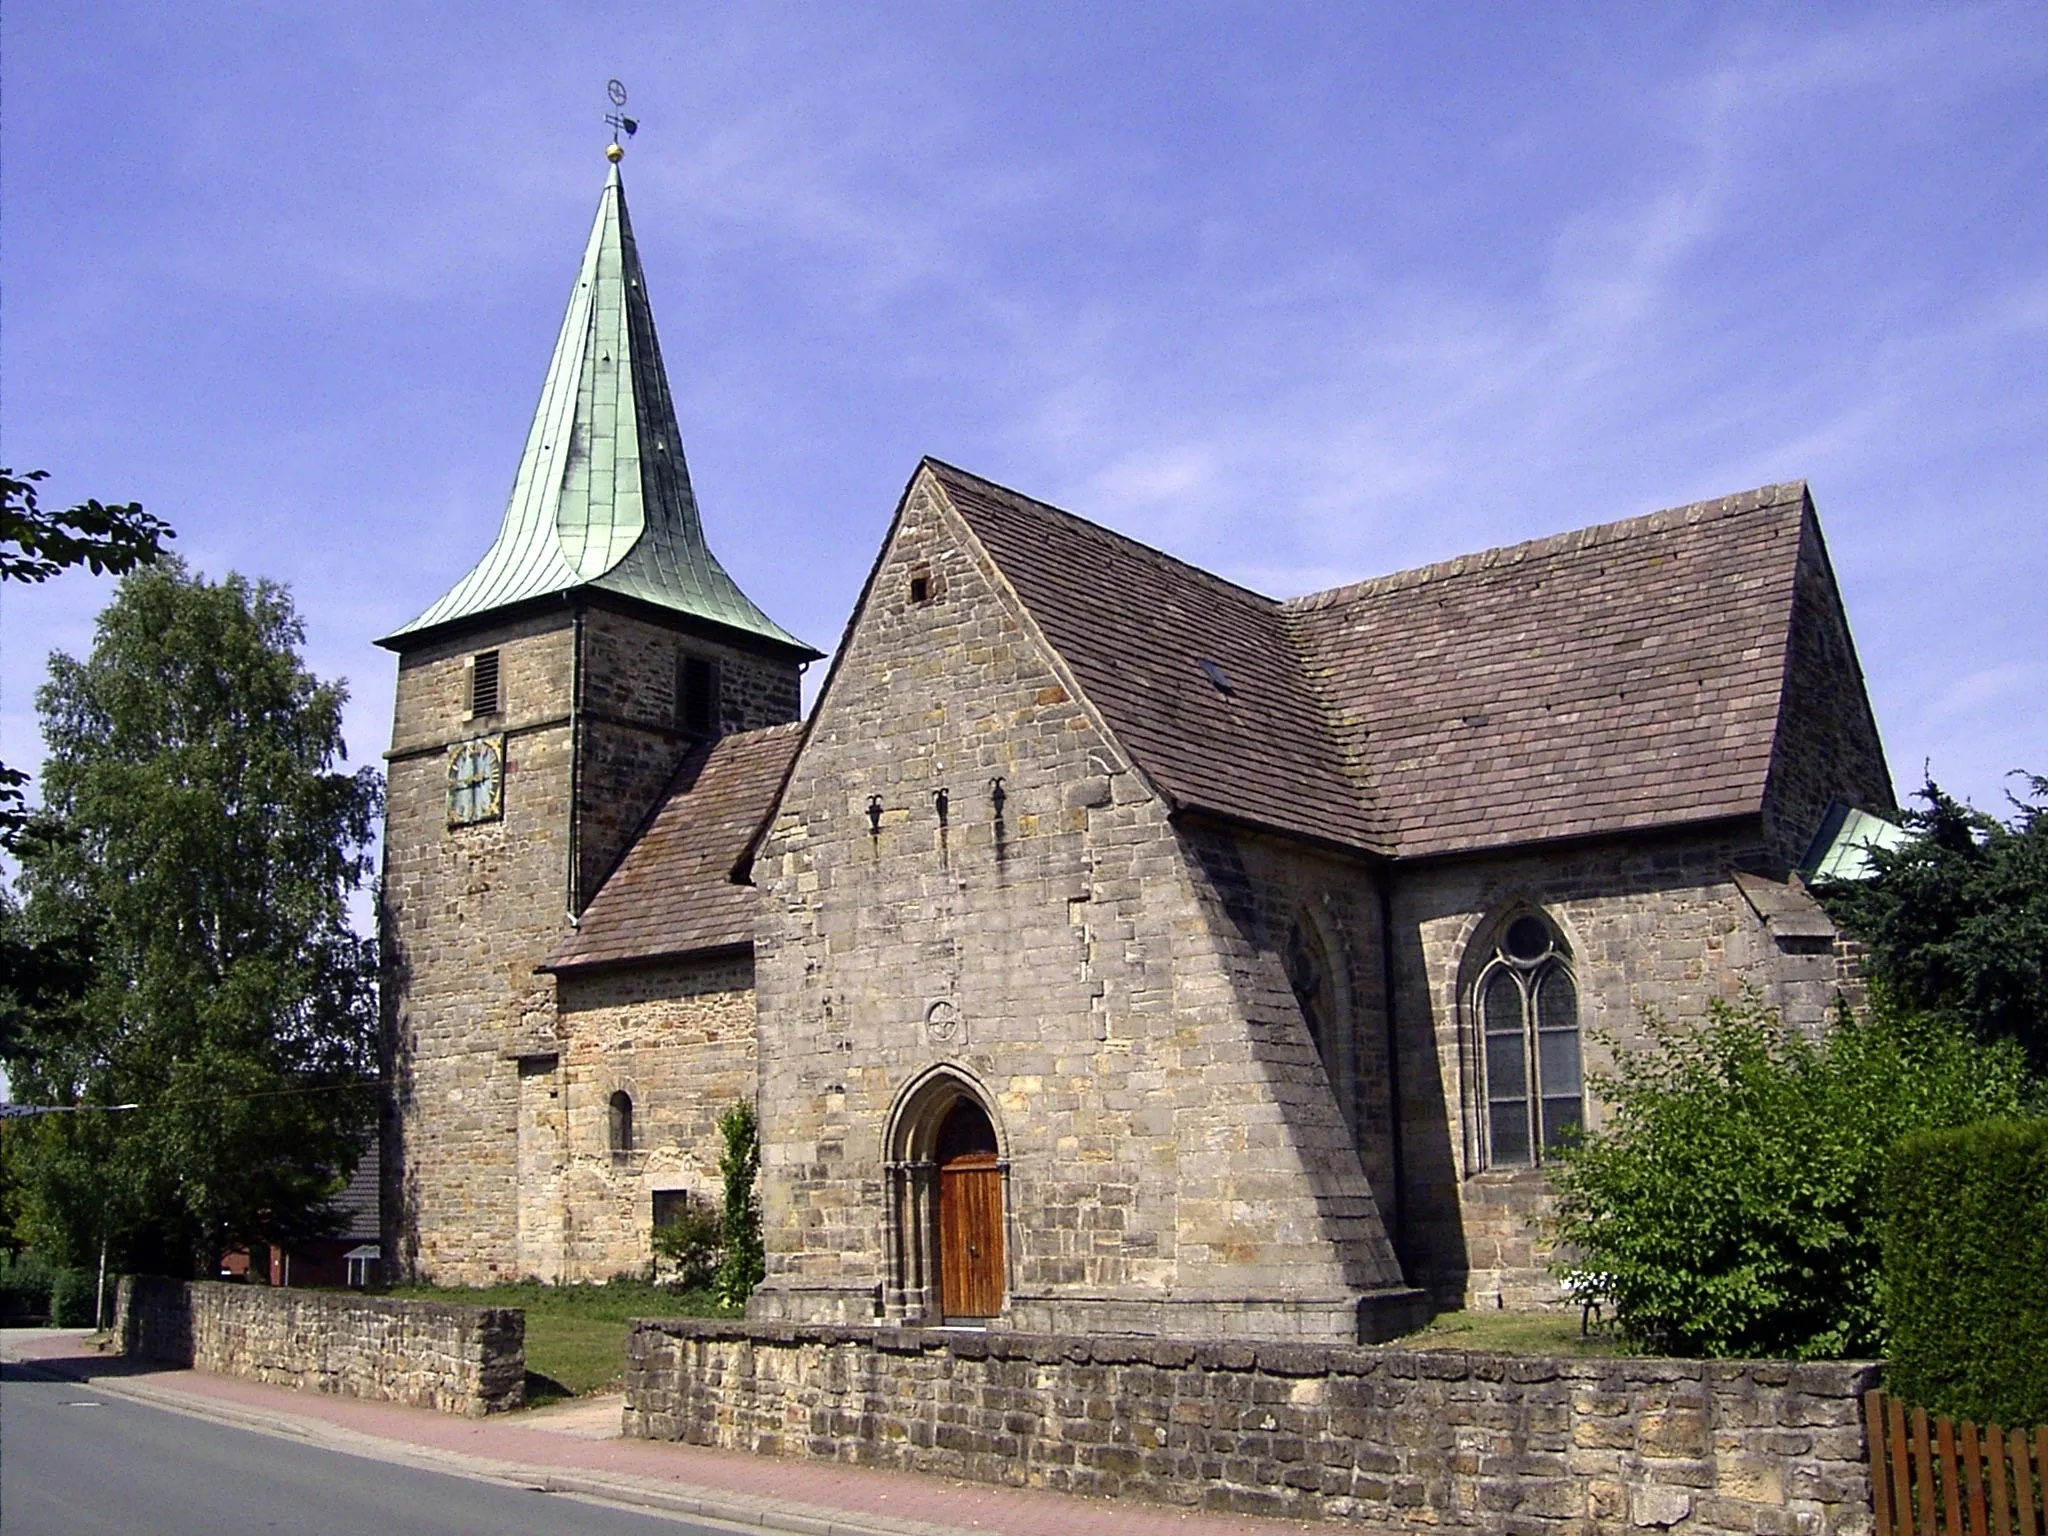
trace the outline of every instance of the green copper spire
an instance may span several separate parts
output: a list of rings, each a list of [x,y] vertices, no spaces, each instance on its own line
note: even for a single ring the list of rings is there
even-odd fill
[[[704,542],[615,156],[498,536],[478,564],[441,599],[389,640],[581,587],[606,590],[814,654],[765,615],[741,592]]]

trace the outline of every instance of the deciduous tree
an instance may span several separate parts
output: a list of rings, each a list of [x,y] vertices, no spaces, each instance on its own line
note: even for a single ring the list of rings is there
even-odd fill
[[[291,1239],[323,1228],[326,1201],[352,1166],[374,1114],[374,955],[348,924],[347,901],[368,875],[367,849],[381,790],[374,770],[343,770],[342,685],[319,681],[301,663],[302,626],[282,588],[233,576],[211,583],[167,558],[125,577],[84,661],[58,654],[38,699],[48,749],[41,808],[19,843],[24,904],[11,921],[18,941],[71,957],[82,972],[75,992],[24,999],[8,1066],[19,1098],[51,1104],[140,1107],[45,1116],[18,1128],[26,1222],[38,1246],[78,1263],[111,1234],[115,1260],[181,1271],[236,1242]]]

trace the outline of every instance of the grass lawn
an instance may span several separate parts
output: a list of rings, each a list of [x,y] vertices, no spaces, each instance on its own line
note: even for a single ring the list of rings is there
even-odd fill
[[[1518,1355],[1617,1356],[1632,1354],[1611,1332],[1596,1328],[1590,1335],[1582,1333],[1578,1308],[1567,1311],[1524,1313],[1489,1310],[1455,1311],[1441,1314],[1420,1330],[1392,1341],[1394,1346],[1423,1350],[1457,1350]]]
[[[724,1316],[709,1291],[681,1292],[643,1283],[616,1281],[608,1284],[551,1286],[530,1282],[475,1288],[412,1286],[395,1288],[387,1294],[405,1298],[523,1309],[526,1316],[527,1403],[532,1406],[616,1388],[622,1372],[628,1319],[639,1316]]]
[[[462,1304],[522,1308],[526,1315],[527,1402],[530,1407],[617,1388],[622,1371],[628,1319],[638,1316],[725,1316],[709,1291],[680,1292],[639,1282],[616,1281],[610,1283],[554,1286],[525,1282],[480,1288],[399,1287],[389,1295]],[[1582,1335],[1579,1312],[1520,1313],[1485,1310],[1447,1312],[1417,1331],[1392,1342],[1395,1347],[1520,1355],[1617,1356],[1632,1353],[1607,1332]]]

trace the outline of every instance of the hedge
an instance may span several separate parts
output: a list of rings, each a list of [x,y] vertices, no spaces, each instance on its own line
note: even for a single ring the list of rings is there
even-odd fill
[[[1922,1131],[1902,1139],[1889,1158],[1882,1194],[1882,1294],[1891,1332],[1887,1390],[1909,1403],[1952,1416],[2014,1427],[2048,1425],[2048,1119],[1985,1121],[1953,1129]]]
[[[53,1282],[50,1297],[50,1319],[53,1325],[62,1328],[92,1327],[96,1325],[95,1311],[99,1298],[96,1274],[84,1269],[65,1269],[58,1271]]]

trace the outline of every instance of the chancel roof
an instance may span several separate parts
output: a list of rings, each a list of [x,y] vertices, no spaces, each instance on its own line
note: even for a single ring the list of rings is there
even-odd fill
[[[755,928],[755,887],[734,881],[733,872],[753,834],[773,806],[801,739],[802,726],[791,723],[723,737],[696,748],[686,757],[655,816],[587,907],[576,928],[541,969],[560,971],[688,954],[751,944]]]
[[[1398,854],[1411,856],[1756,813],[1762,806],[1780,716],[1803,526],[1810,513],[1805,485],[1791,483],[1512,546],[1289,601],[1283,605],[1311,672],[1330,704],[1330,730],[1362,781],[1372,786]]]
[[[695,501],[617,164],[612,165],[497,538],[474,568],[437,602],[382,643],[389,645],[438,628],[537,599],[581,589],[609,592],[773,642],[810,657],[817,654],[774,623],[738,588],[707,547]]]

